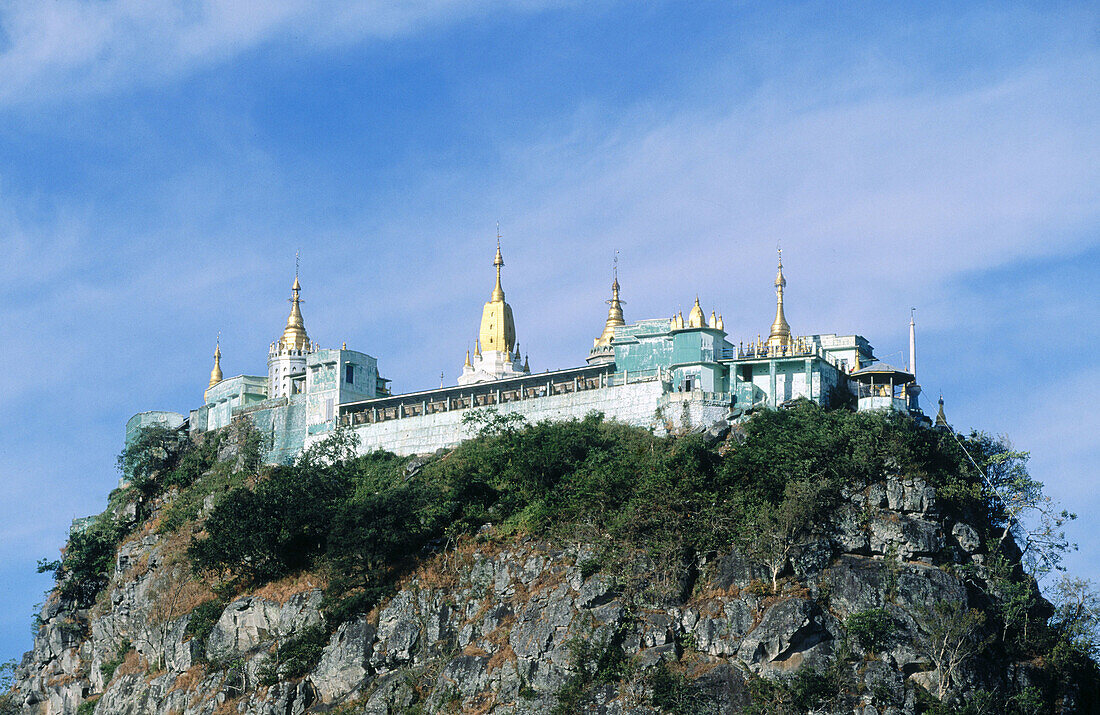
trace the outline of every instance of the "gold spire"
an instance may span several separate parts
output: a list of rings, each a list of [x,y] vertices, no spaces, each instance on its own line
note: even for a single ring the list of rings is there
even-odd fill
[[[496,269],[496,282],[489,302],[484,305],[479,335],[480,343],[486,351],[511,352],[515,342],[515,331],[511,308],[505,301],[505,296],[501,284],[501,269],[504,265],[500,244],[499,226],[498,225],[497,249],[493,264]],[[481,355],[479,350],[476,354]]]
[[[216,342],[216,346],[214,354],[214,365],[210,375],[210,380],[208,385],[208,389],[223,381],[223,374],[220,365],[221,352],[220,349],[220,334]]]
[[[939,398],[939,407],[935,422],[935,427],[949,427],[944,410],[944,401],[942,395]]]
[[[605,346],[611,345],[614,337],[614,328],[626,325],[621,305],[623,304],[619,297],[620,287],[617,278],[617,265],[613,271],[612,296],[610,300],[606,301],[609,306],[609,310],[604,329],[599,338],[595,339],[594,343],[594,347]]]
[[[688,324],[688,328],[697,328],[706,327],[706,321],[697,296],[694,305],[689,313]]]
[[[505,298],[501,283],[501,268],[505,265],[502,256],[500,244],[500,237],[498,233],[497,242],[497,248],[495,257],[493,263],[496,269],[496,283],[491,298],[492,301],[496,301],[503,302]]]
[[[724,321],[722,315],[719,315],[718,318],[716,327],[724,332]]]
[[[309,350],[310,342],[304,326],[304,322],[300,308],[300,295],[301,287],[296,270],[295,278],[292,287],[292,308],[287,320],[287,324],[283,334],[279,340],[277,347],[280,351],[285,350]]]
[[[784,289],[786,285],[786,281],[782,271],[782,253],[781,248],[777,248],[779,256],[777,275],[774,283],[777,297],[777,307],[776,314],[767,343],[770,346],[784,346],[789,344],[791,340],[791,331],[784,314]]]
[[[464,367],[471,368],[472,368],[472,364],[470,360],[470,352],[467,348],[464,366]]]
[[[474,353],[475,357],[479,358],[481,357],[480,344],[479,340],[475,340],[475,346]]]

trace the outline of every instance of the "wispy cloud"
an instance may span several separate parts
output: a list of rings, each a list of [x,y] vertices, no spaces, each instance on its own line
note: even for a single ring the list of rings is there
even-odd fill
[[[0,3],[0,104],[25,104],[60,97],[70,99],[123,89],[151,85],[220,63],[279,39],[291,40],[296,52],[308,47],[337,45],[372,38],[393,38],[490,12],[525,13],[570,4],[569,0],[418,0],[350,0],[334,3],[312,0],[159,0],[52,0],[48,2],[24,2],[13,0]]]

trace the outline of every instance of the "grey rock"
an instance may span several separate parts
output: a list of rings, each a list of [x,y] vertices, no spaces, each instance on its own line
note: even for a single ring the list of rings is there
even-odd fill
[[[602,574],[595,574],[584,581],[577,598],[577,604],[579,608],[589,609],[606,603],[615,598],[616,592],[610,578]]]
[[[727,664],[720,664],[696,679],[691,686],[691,693],[697,703],[706,703],[706,709],[701,712],[729,715],[741,712],[751,703],[744,675],[734,666]]]
[[[902,501],[902,510],[906,512],[917,512],[923,514],[932,514],[937,512],[936,492],[932,486],[920,479],[913,478],[903,481],[903,487],[904,493]]]
[[[942,527],[938,522],[919,518],[914,518],[888,513],[881,513],[871,521],[870,547],[873,552],[883,554],[895,552],[899,558],[908,559],[918,556],[933,556],[942,552],[945,542]]]
[[[970,555],[980,550],[982,546],[981,540],[977,532],[969,525],[958,521],[952,528],[952,535],[961,548]]]
[[[369,667],[376,631],[364,615],[352,621],[342,624],[331,637],[318,665],[309,677],[315,688],[320,700],[326,704],[355,694],[371,672]]]
[[[881,607],[885,601],[888,576],[886,564],[881,560],[858,556],[845,555],[840,557],[825,571],[823,583],[828,593],[830,606],[845,616],[858,611]]]
[[[645,649],[639,652],[636,658],[635,662],[640,669],[645,670],[654,667],[661,662],[675,662],[678,658],[675,643],[669,643]]]
[[[796,577],[802,580],[811,579],[822,571],[830,562],[834,549],[833,545],[829,539],[819,539],[800,546],[795,549],[790,558],[790,563]]]
[[[837,550],[847,553],[858,554],[870,554],[870,533],[865,524],[867,517],[866,509],[847,503],[838,506],[831,515],[832,525],[830,531],[830,535]]]
[[[966,604],[967,598],[966,588],[959,580],[936,567],[917,564],[905,564],[897,578],[897,604],[910,612],[915,613],[940,601],[957,602]]]
[[[716,588],[723,589],[737,588],[742,589],[749,587],[754,580],[761,580],[770,579],[770,574],[762,565],[753,562],[742,555],[736,548],[732,548],[730,552],[721,558],[717,564],[713,584]]]
[[[751,665],[759,665],[786,660],[817,647],[821,650],[827,648],[832,636],[825,626],[823,615],[814,603],[803,599],[788,599],[775,604],[766,611],[759,625],[745,636],[738,651],[739,659]]]
[[[399,671],[380,676],[362,710],[363,715],[389,715],[408,712],[417,701],[417,697],[408,674]]]

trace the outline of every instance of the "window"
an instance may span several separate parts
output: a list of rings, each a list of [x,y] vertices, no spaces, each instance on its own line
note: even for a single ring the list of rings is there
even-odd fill
[[[345,382],[350,385],[354,384],[354,365],[349,363],[345,365]]]

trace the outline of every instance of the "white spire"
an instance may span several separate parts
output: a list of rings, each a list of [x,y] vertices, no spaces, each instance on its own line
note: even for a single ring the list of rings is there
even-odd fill
[[[915,307],[911,309],[911,318],[909,326],[909,372],[916,378],[916,364],[915,315]]]

